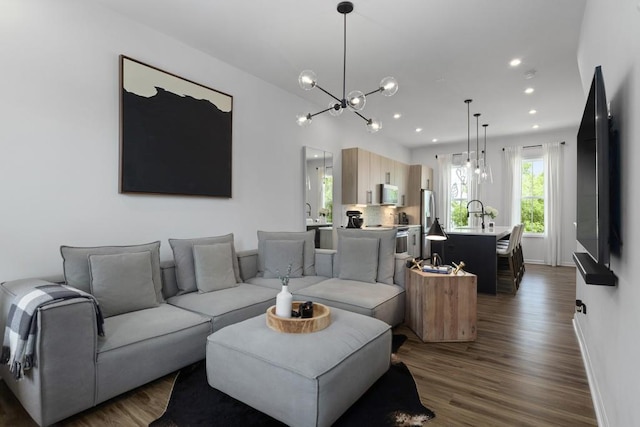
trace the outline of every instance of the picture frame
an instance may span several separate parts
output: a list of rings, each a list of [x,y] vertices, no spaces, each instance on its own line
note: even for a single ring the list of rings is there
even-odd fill
[[[119,192],[200,196],[230,198],[232,194],[232,130],[233,96],[197,83],[120,54],[120,157]]]

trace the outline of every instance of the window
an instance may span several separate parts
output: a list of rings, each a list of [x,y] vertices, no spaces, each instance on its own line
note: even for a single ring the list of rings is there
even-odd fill
[[[451,178],[450,213],[449,217],[451,222],[451,227],[459,227],[468,225],[467,211],[466,208],[468,200],[468,191],[467,174],[468,170],[466,167],[453,165],[451,169]]]
[[[521,221],[525,226],[524,231],[528,233],[541,234],[545,234],[545,212],[544,175],[543,160],[541,159],[523,159],[521,171],[521,196],[520,203]]]
[[[325,175],[323,181],[323,185],[322,189],[323,193],[322,206],[325,208],[321,211],[326,217],[326,223],[332,223],[333,221],[332,215],[333,209],[333,175]]]

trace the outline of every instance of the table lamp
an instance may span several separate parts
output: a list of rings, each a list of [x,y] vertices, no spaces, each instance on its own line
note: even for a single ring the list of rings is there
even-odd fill
[[[426,239],[436,241],[443,241],[449,238],[446,233],[442,228],[437,217],[427,232]],[[434,252],[431,257],[431,265],[435,266],[439,266],[442,262],[441,258],[438,254]]]

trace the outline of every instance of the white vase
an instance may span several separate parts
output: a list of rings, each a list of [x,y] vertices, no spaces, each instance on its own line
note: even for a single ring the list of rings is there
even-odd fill
[[[281,292],[277,294],[276,301],[276,315],[280,317],[287,318],[291,318],[292,306],[292,295],[289,291],[287,285],[283,285]]]

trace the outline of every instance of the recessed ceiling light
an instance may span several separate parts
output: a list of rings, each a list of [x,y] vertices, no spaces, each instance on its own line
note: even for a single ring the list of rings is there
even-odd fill
[[[539,127],[539,125],[537,124],[535,124],[531,127],[534,129],[538,129]]]
[[[533,115],[537,113],[537,110],[533,109],[531,109],[530,111],[529,109],[529,114]]]
[[[525,89],[524,93],[527,94],[532,94],[534,92],[534,88],[530,87],[529,87]]]
[[[415,129],[415,130],[417,133],[422,132],[423,129],[418,127],[418,128]]]
[[[403,116],[402,115],[401,113],[395,113],[393,116],[394,119],[398,119]]]
[[[515,58],[510,61],[509,64],[512,67],[516,67],[520,65],[521,64],[521,60],[519,58]]]
[[[433,143],[438,142],[438,139],[437,138],[433,138],[432,141]]]

